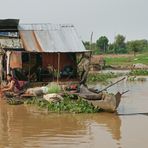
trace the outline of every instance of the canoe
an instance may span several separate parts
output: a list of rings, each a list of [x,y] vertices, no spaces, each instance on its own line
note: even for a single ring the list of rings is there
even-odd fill
[[[115,94],[110,94],[106,92],[96,93],[93,91],[93,92],[85,86],[81,86],[80,89],[80,91],[78,95],[82,98],[86,100],[87,102],[92,104],[96,107],[98,107],[104,110],[105,111],[115,112],[119,105],[121,101],[121,97],[122,95],[119,91],[118,93],[114,95]]]
[[[117,109],[121,101],[121,95],[119,91],[116,95],[112,94],[105,93],[105,97],[100,100],[87,100],[87,102],[92,104],[96,107],[103,109],[104,111],[111,112],[115,112]]]

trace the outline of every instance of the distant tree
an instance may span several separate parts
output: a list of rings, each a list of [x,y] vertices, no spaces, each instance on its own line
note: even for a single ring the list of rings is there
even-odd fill
[[[122,51],[125,52],[126,48],[125,50],[126,46],[125,39],[126,39],[123,35],[117,34],[119,35],[115,36],[114,46],[115,48],[114,47],[115,53],[122,53]]]
[[[148,50],[148,41],[144,39],[142,40],[137,40],[137,41],[139,45],[140,51]]]
[[[91,48],[93,52],[93,54],[99,54],[99,51],[97,47],[96,43],[92,43]]]
[[[146,51],[148,51],[148,40],[144,39],[140,40],[134,40],[126,42],[125,43],[126,37],[120,34],[119,34],[115,36],[115,38],[114,42],[109,44],[109,41],[107,37],[106,36],[102,36],[95,42],[97,43],[92,43],[90,46],[90,42],[86,41],[88,42],[83,42],[83,43],[86,48],[86,49],[90,50],[90,47],[93,51],[92,54],[99,54],[103,52],[106,53],[122,53],[120,54],[125,53],[134,52],[134,54],[135,56],[137,52]]]
[[[112,54],[113,54],[115,50],[115,46],[113,42],[112,44],[109,44],[108,47],[107,53]]]
[[[107,37],[105,36],[101,36],[96,42],[98,48],[102,50],[104,52],[106,52],[108,47],[108,43],[109,41]]]
[[[83,40],[83,43],[86,49],[88,50],[92,50],[92,53],[95,54],[99,54],[99,51],[97,47],[96,43],[92,43],[90,46],[90,42],[86,41],[84,42]]]
[[[90,50],[90,42],[86,41],[84,42],[83,40],[83,43],[86,49],[89,50]]]
[[[127,43],[127,47],[129,51],[133,51],[134,52],[134,56],[136,56],[136,53],[140,51],[141,49],[140,44],[141,43],[137,40],[133,41],[128,41]]]
[[[124,48],[125,46],[125,39],[126,39],[123,35],[117,34],[119,35],[115,36],[115,42],[114,42],[118,48]]]

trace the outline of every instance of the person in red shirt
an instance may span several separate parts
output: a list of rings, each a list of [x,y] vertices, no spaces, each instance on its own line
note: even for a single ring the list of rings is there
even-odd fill
[[[7,74],[7,83],[8,81],[7,85],[3,86],[1,90],[4,94],[4,92],[10,92],[8,91],[16,93],[20,91],[21,89],[21,88],[18,81],[14,78],[13,78],[11,74]]]

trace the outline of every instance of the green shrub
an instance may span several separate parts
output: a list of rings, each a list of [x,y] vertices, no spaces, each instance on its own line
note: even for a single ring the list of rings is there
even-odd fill
[[[58,84],[54,83],[51,83],[48,87],[48,93],[60,93],[61,92],[61,88]]]

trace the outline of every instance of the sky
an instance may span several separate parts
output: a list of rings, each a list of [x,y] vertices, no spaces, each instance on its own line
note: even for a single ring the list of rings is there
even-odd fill
[[[38,23],[69,24],[74,24],[82,40],[89,41],[90,39],[91,32],[93,32],[93,41],[95,41],[101,36],[107,36],[112,43],[114,38],[117,34],[121,34],[125,36],[127,40],[144,39],[148,39],[148,0],[0,0],[0,6],[1,4],[0,13],[0,19],[13,18],[19,18],[21,23]]]

